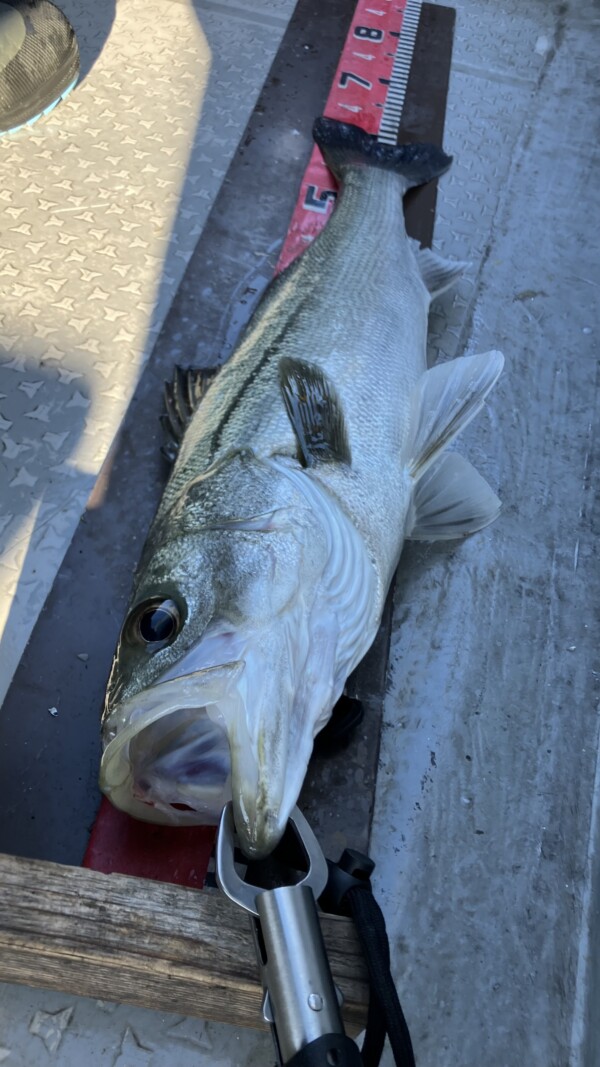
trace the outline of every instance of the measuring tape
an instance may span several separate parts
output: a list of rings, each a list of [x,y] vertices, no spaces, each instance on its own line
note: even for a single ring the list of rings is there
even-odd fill
[[[421,0],[359,0],[339,62],[324,112],[325,116],[357,125],[386,144],[396,144],[406,93],[422,5]],[[337,193],[337,184],[327,167],[319,149],[315,146],[303,178],[298,199],[276,269],[277,274],[290,264],[312,241],[323,228],[332,210]]]

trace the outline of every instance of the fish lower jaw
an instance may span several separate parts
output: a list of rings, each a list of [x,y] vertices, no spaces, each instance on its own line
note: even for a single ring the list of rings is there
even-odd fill
[[[273,735],[267,739],[260,732],[254,744],[248,738],[246,744],[240,744],[240,739],[234,735],[231,739],[233,772],[232,779],[233,812],[238,844],[245,856],[251,860],[262,860],[274,851],[285,833],[290,815],[298,800],[312,751],[312,737],[290,738],[279,750]]]
[[[274,850],[284,833],[287,823],[287,816],[283,807],[276,806],[262,798],[260,788],[257,795],[256,785],[251,786],[238,783],[238,788],[233,791],[233,801],[234,819],[239,846],[246,857],[251,860],[263,859]]]

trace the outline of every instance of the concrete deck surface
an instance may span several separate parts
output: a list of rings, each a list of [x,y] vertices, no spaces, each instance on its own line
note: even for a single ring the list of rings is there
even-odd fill
[[[444,254],[472,261],[468,276],[432,311],[431,342],[442,359],[499,346],[506,354],[506,370],[485,412],[466,432],[459,447],[499,491],[505,506],[496,525],[460,546],[408,547],[401,562],[372,848],[377,867],[377,889],[387,915],[398,983],[421,1067],[507,1067],[520,1062],[539,1067],[596,1067],[600,1062],[598,1027],[598,829],[596,817],[598,730],[597,608],[600,582],[594,536],[597,471],[598,201],[597,157],[598,33],[600,14],[593,0],[558,5],[512,0],[460,1],[445,143],[456,163],[440,187],[435,244]],[[0,991],[0,1063],[37,1067],[48,1063],[125,1067],[262,1064],[272,1062],[269,1035],[6,985]],[[53,527],[58,563],[101,454],[80,453],[89,426],[83,401],[75,402],[75,443],[58,462],[78,457],[72,498],[47,473],[49,440],[34,453],[44,488],[40,506],[67,507],[71,525]],[[66,354],[73,351],[72,308],[53,307],[69,296],[67,284],[29,319],[11,323],[11,358],[25,358],[21,393],[34,407],[47,379],[28,375],[28,361],[51,321]],[[139,370],[151,339],[156,305],[167,308],[194,245],[182,232],[184,248],[163,296],[149,298],[162,270],[138,278],[142,307],[136,331]],[[238,32],[241,9],[220,2],[197,6],[203,31],[214,18],[210,54],[223,56],[232,26]],[[79,124],[77,108],[92,108],[97,61],[68,114],[69,101],[49,119],[58,141],[69,124],[87,138],[89,118]],[[97,410],[98,438],[108,447],[132,383],[121,385],[115,353],[116,407]],[[47,151],[42,126],[8,148],[8,159],[31,170],[31,157]],[[269,62],[263,52],[247,95],[224,89],[218,100],[222,118],[243,99],[248,114]],[[255,33],[280,34],[291,7],[264,2]],[[105,46],[134,54],[132,31],[121,4]],[[114,344],[119,321],[90,310],[104,353]],[[57,354],[49,358],[54,378],[80,372]],[[31,557],[31,513],[18,520],[19,537]],[[160,10],[192,24],[190,5],[170,3]],[[169,218],[157,222],[155,256],[168,245]],[[40,282],[18,279],[35,309]],[[161,151],[158,141],[143,148],[154,167]],[[20,182],[11,195],[17,213],[25,193]],[[64,9],[77,24],[75,1]],[[227,162],[219,155],[216,183]],[[89,296],[103,284],[91,277]],[[181,140],[189,151],[190,124]],[[130,208],[120,218],[138,220]]]

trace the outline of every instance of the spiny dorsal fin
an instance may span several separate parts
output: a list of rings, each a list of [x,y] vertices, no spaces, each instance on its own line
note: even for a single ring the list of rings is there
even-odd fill
[[[287,412],[298,442],[301,462],[307,467],[313,467],[320,463],[351,463],[351,457],[341,405],[332,384],[318,367],[313,364],[284,357],[279,363],[279,380]]]
[[[218,368],[202,368],[192,367],[184,369],[176,364],[172,382],[165,382],[164,389],[165,412],[161,416],[161,422],[167,439],[161,449],[162,453],[169,462],[174,463],[182,437],[193,415],[218,372]]]

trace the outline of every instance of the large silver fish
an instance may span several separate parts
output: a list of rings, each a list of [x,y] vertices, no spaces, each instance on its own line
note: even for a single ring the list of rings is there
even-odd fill
[[[175,465],[149,534],[112,669],[103,721],[101,787],[115,805],[144,820],[180,824],[216,821],[225,801],[232,795],[237,830],[247,855],[264,856],[277,844],[300,792],[316,733],[324,726],[347,678],[375,638],[387,590],[406,538],[456,538],[480,529],[497,517],[498,498],[468,462],[445,448],[480,408],[503,367],[500,352],[463,358],[426,370],[427,317],[431,296],[450,285],[460,269],[411,243],[404,228],[403,197],[407,189],[442,174],[452,162],[440,149],[426,145],[387,147],[355,127],[320,118],[313,135],[341,186],[341,197],[325,229],[304,254],[270,285],[232,356],[205,393],[185,430]]]

